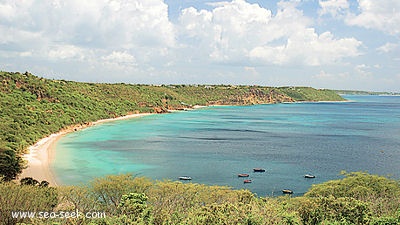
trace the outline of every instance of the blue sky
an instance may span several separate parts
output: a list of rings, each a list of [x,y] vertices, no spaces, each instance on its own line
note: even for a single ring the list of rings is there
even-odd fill
[[[116,82],[162,84],[254,84],[272,86],[312,86],[317,88],[350,89],[400,92],[400,1],[396,0],[237,0],[230,1],[202,0],[59,0],[0,0],[0,70],[29,72],[48,78],[95,82]]]

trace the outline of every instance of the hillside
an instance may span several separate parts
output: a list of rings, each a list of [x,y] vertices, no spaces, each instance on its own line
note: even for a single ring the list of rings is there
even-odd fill
[[[68,126],[76,124],[84,124],[101,119],[118,117],[124,115],[143,112],[165,113],[169,110],[177,110],[191,107],[195,105],[240,105],[306,101],[339,101],[344,99],[331,90],[319,90],[308,87],[282,87],[281,88],[254,86],[213,85],[141,85],[123,84],[85,83],[61,80],[52,80],[38,77],[28,73],[20,73],[0,72],[1,83],[0,88],[0,147],[1,151],[0,158],[0,175],[4,175],[8,179],[13,179],[20,171],[22,161],[19,156],[24,152],[27,147],[33,144],[38,140]],[[9,171],[14,166],[15,170]]]
[[[315,185],[302,197],[260,197],[246,190],[236,190],[226,187],[168,181],[154,181],[147,178],[128,175],[117,175],[98,178],[82,186],[71,186],[49,187],[46,181],[39,182],[31,178],[21,180],[20,184],[13,182],[4,182],[15,178],[22,169],[23,163],[20,156],[28,146],[33,144],[39,139],[71,125],[88,123],[101,119],[115,117],[133,113],[146,112],[162,113],[172,109],[180,109],[189,108],[195,105],[226,104],[235,105],[306,101],[339,101],[343,99],[331,90],[318,90],[307,87],[271,87],[218,85],[214,86],[198,85],[168,85],[156,86],[146,85],[82,83],[69,81],[44,79],[30,74],[0,72],[1,83],[0,90],[0,186],[0,224],[372,224],[400,224],[400,181],[361,172],[345,173],[343,179],[330,181]],[[65,218],[33,217],[29,218],[15,217],[11,214],[17,210],[24,212],[50,212],[54,215],[64,212],[99,212],[101,217],[95,219],[82,216]]]

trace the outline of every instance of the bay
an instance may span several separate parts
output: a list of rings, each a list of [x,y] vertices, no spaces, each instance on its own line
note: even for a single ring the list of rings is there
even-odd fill
[[[244,106],[218,106],[167,114],[158,114],[127,120],[109,122],[66,135],[57,142],[55,158],[52,164],[52,168],[59,183],[67,185],[85,183],[96,177],[112,174],[130,173],[159,180],[176,180],[180,176],[187,175],[193,178],[191,182],[213,185],[225,185],[237,189],[248,189],[262,196],[281,195],[281,189],[292,189],[296,195],[302,195],[314,184],[341,177],[339,171],[367,171],[374,174],[390,175],[397,179],[400,175],[400,96],[343,96],[351,101],[342,102],[297,103]],[[243,179],[236,176],[240,173],[249,173],[252,183],[244,184]],[[266,173],[252,173],[255,167],[266,168]],[[316,179],[305,179],[304,175],[309,173],[315,175]]]

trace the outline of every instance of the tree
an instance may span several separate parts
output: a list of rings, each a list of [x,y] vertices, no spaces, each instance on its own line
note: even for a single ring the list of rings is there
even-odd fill
[[[49,182],[44,180],[39,183],[39,187],[48,187],[49,186]]]
[[[23,185],[30,185],[35,186],[40,183],[39,182],[39,181],[36,180],[31,177],[26,177],[24,178],[23,178],[20,180],[20,184]]]
[[[317,185],[313,185],[305,195],[307,197],[313,198],[318,197],[328,197],[332,196],[336,198],[350,197],[363,202],[367,202],[374,215],[379,216],[390,214],[400,210],[400,182],[383,176],[373,175],[363,172],[353,172],[349,173],[343,172],[345,178],[338,180],[333,180]]]
[[[14,179],[21,173],[24,168],[23,159],[14,152],[16,151],[10,150],[0,150],[0,176],[2,181],[10,181]]]
[[[151,211],[148,207],[146,201],[147,203],[148,197],[143,193],[130,193],[122,196],[118,207],[121,213],[129,218],[131,222],[148,224],[151,220]]]
[[[6,183],[0,183],[0,224],[44,224],[44,220],[41,218],[33,218],[13,217],[12,212],[22,211],[23,212],[36,212],[43,211],[50,212],[57,206],[58,202],[58,192],[56,188],[50,187],[42,187],[30,185],[18,185],[12,182],[8,182]]]

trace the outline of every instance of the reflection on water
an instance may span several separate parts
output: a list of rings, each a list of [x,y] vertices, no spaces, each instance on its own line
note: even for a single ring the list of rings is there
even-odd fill
[[[400,163],[400,97],[366,96],[346,96],[355,101],[340,103],[313,103],[220,107],[213,107],[190,111],[148,116],[124,121],[117,121],[100,125],[67,135],[58,142],[55,162],[53,166],[56,175],[61,183],[68,184],[84,183],[93,178],[107,174],[130,173],[162,180],[167,179],[176,180],[180,176],[187,175],[193,178],[191,182],[195,182],[216,185],[226,185],[238,189],[247,188],[261,196],[270,195],[280,195],[282,189],[288,188],[294,190],[296,195],[304,193],[312,184],[338,178],[341,170],[354,171],[361,170],[383,175],[391,174],[399,178]],[[240,173],[249,173],[252,183],[244,184],[243,179],[236,176]],[[266,168],[266,173],[252,173],[254,167]],[[304,179],[306,173],[316,174],[317,179]]]

